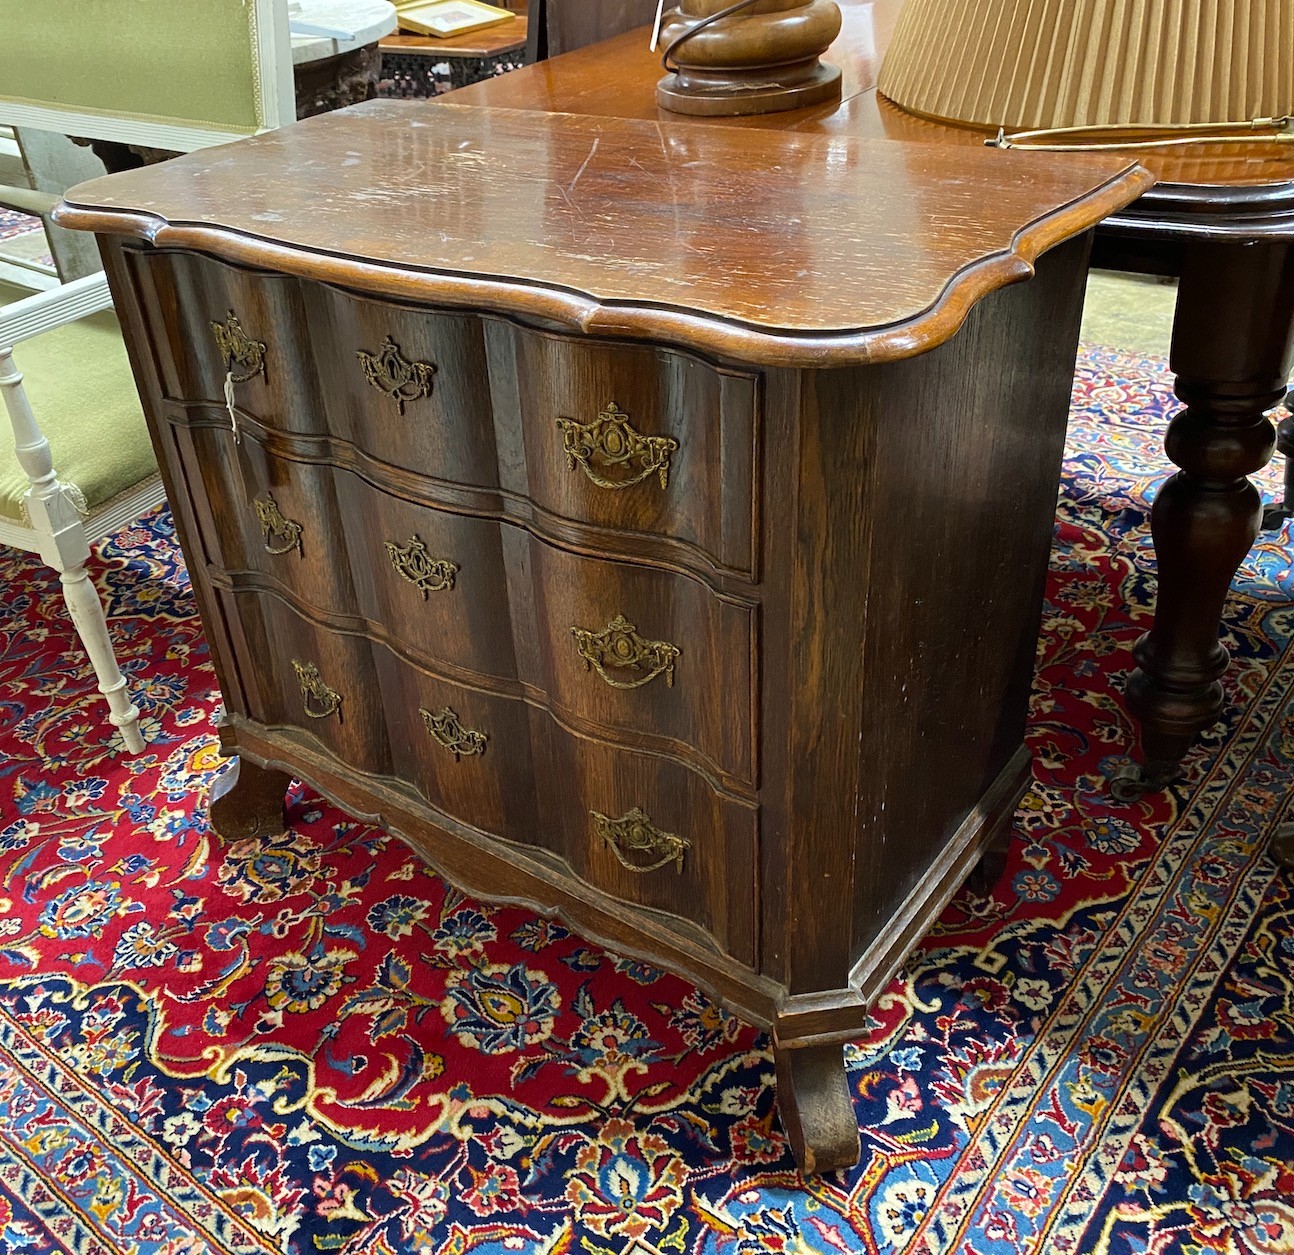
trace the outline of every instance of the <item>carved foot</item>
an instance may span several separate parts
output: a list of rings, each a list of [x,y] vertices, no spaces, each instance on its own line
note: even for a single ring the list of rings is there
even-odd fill
[[[1262,531],[1279,531],[1283,526],[1286,520],[1294,514],[1287,499],[1287,503],[1273,503],[1265,508],[1262,517],[1260,527]]]
[[[1294,822],[1289,822],[1278,827],[1272,839],[1271,852],[1274,861],[1287,872],[1294,873]]]
[[[1011,823],[1012,816],[1008,815],[989,838],[979,860],[966,879],[966,886],[980,898],[989,898],[1005,871],[1012,830]]]
[[[1276,447],[1285,459],[1283,503],[1272,503],[1264,509],[1260,528],[1265,531],[1279,530],[1287,519],[1294,516],[1294,392],[1285,398],[1284,406],[1289,413],[1278,423]]]
[[[779,1114],[801,1174],[808,1176],[850,1167],[859,1161],[861,1149],[860,1138],[844,1065],[844,1047],[840,1044],[792,1049],[774,1048]]]
[[[1149,761],[1143,765],[1132,760],[1120,765],[1111,776],[1109,790],[1115,801],[1124,804],[1129,804],[1137,801],[1149,794],[1159,792],[1166,788],[1178,774],[1180,764],[1175,761]]]
[[[285,795],[290,784],[290,777],[283,772],[263,769],[244,759],[235,757],[212,785],[209,794],[209,816],[212,829],[221,838],[229,841],[278,835],[285,829]]]

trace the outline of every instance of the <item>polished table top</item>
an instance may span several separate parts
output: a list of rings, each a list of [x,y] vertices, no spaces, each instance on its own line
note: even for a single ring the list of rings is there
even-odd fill
[[[825,57],[842,69],[842,101],[806,109],[744,118],[706,118],[705,124],[982,146],[985,132],[923,120],[894,106],[875,91],[876,78],[902,0],[836,0],[842,11],[842,32]],[[454,102],[664,121],[670,119],[688,121],[656,106],[655,85],[663,73],[659,55],[650,52],[645,28],[455,92]],[[1245,189],[1238,199],[1243,205],[1294,199],[1294,145],[1259,142],[1242,145],[1185,145],[1171,149],[1130,150],[1163,184]],[[1167,206],[1174,194],[1160,187],[1152,196]]]

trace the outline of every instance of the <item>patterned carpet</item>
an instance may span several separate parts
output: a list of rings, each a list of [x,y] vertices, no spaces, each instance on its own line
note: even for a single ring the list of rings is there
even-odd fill
[[[0,207],[0,260],[20,256],[24,261],[47,267],[53,263],[40,219]]]
[[[400,845],[295,787],[289,832],[266,844],[222,844],[208,833],[199,799],[217,764],[212,726],[217,694],[168,516],[159,514],[103,546],[98,568],[153,744],[134,761],[106,754],[101,705],[62,615],[55,582],[30,556],[0,553],[0,1250],[87,1251],[652,1255],[1064,1252],[1263,1255],[1294,1251],[1294,891],[1263,853],[1263,840],[1290,808],[1294,762],[1294,577],[1286,539],[1267,539],[1246,565],[1228,609],[1230,711],[1191,759],[1186,783],[1129,809],[1110,805],[1102,780],[1130,743],[1119,694],[1131,642],[1146,625],[1154,586],[1145,505],[1165,467],[1159,443],[1171,399],[1161,364],[1092,350],[1081,361],[1030,732],[1037,779],[1019,814],[1007,872],[987,900],[963,891],[879,1003],[868,1035],[848,1051],[864,1157],[855,1171],[806,1183],[797,1178],[772,1106],[767,1042],[677,979],[597,951],[557,924],[469,900],[445,886]]]
[[[17,211],[0,208],[0,241],[41,229],[40,220]]]

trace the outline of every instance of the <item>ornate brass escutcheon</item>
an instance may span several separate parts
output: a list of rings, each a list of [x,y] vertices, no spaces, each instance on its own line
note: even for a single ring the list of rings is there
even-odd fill
[[[308,663],[293,659],[292,664],[302,691],[304,709],[307,716],[316,719],[323,719],[335,714],[341,719],[340,709],[343,701],[341,695],[327,685],[321,676],[317,666],[313,663]]]
[[[432,363],[408,360],[391,337],[387,335],[380,350],[375,354],[362,350],[357,351],[365,377],[370,384],[396,401],[399,413],[403,417],[406,402],[430,396],[437,367]]]
[[[597,834],[610,848],[625,868],[636,873],[648,873],[673,862],[677,872],[682,873],[685,852],[690,848],[690,841],[676,834],[662,831],[654,826],[645,812],[636,807],[619,819],[612,819],[597,811],[590,811]]]
[[[648,640],[639,635],[635,626],[618,613],[605,629],[596,632],[576,627],[571,628],[578,650],[587,670],[594,668],[607,684],[617,689],[631,689],[643,686],[663,673],[668,687],[673,687],[675,663],[683,651],[669,642]],[[615,676],[611,670],[621,673]]]
[[[585,425],[567,417],[555,420],[563,433],[563,448],[572,471],[578,465],[591,482],[601,488],[617,490],[632,486],[657,473],[662,490],[668,486],[671,454],[679,449],[679,442],[672,437],[644,435],[633,428],[627,415],[613,401],[600,413],[596,421]],[[614,469],[624,474],[619,478],[609,478],[602,469]]]
[[[252,339],[244,332],[235,313],[231,309],[224,324],[212,320],[210,325],[231,383],[246,382],[258,374],[266,378],[266,344]]]
[[[425,601],[431,592],[452,590],[460,567],[449,560],[432,558],[423,541],[415,535],[407,544],[402,545],[392,541],[385,542],[385,547],[395,571],[404,579],[413,584],[422,592]]]
[[[252,502],[262,535],[265,550],[272,555],[282,555],[295,550],[299,555],[302,551],[301,542],[302,525],[283,516],[273,496],[268,492]]]
[[[456,761],[461,761],[462,756],[483,755],[488,737],[486,733],[464,727],[456,713],[450,707],[445,707],[434,713],[423,708],[418,709],[431,737],[443,748],[450,752]]]

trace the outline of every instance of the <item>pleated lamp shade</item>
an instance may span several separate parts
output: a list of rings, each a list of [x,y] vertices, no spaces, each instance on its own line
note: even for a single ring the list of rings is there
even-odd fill
[[[881,93],[906,110],[929,117],[994,129],[1219,124],[1294,113],[1294,0],[905,0],[877,83]]]

